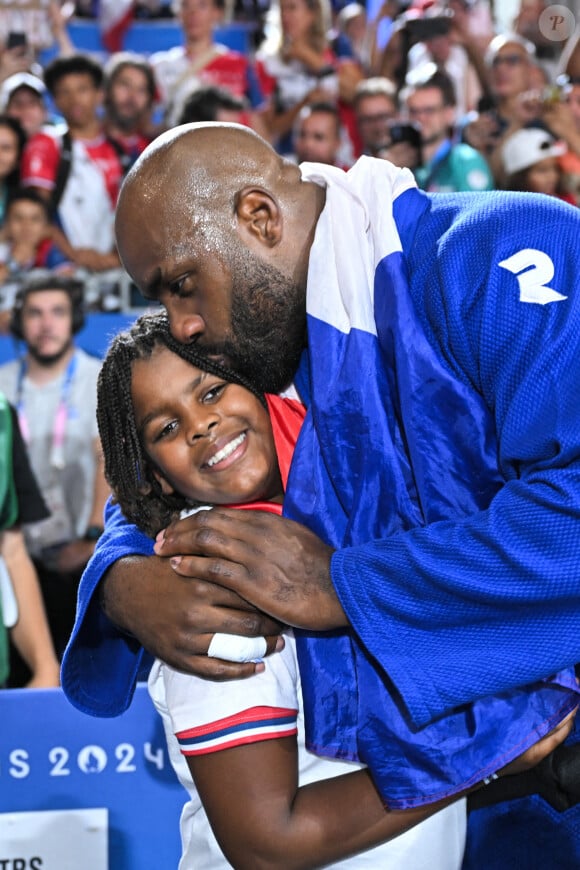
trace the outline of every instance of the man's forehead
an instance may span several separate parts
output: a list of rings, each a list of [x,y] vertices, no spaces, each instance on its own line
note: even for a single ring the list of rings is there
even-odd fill
[[[42,290],[32,291],[26,296],[23,304],[29,308],[64,304],[69,305],[71,301],[68,293],[64,290],[60,288],[47,288]]]

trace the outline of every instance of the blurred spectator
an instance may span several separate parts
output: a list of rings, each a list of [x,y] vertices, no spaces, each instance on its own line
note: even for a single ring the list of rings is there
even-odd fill
[[[45,124],[51,121],[45,98],[46,90],[44,83],[40,77],[30,72],[17,73],[5,80],[0,88],[0,111],[11,117],[16,118],[20,123],[28,138],[42,129]]]
[[[483,58],[489,43],[495,34],[492,5],[488,0],[445,0],[442,5],[452,12],[455,21],[474,41]]]
[[[338,57],[351,57],[356,60],[365,75],[370,75],[371,69],[372,29],[368,27],[367,15],[365,6],[357,2],[349,2],[339,11],[336,17],[336,34],[332,42],[332,49]]]
[[[307,162],[316,162],[333,165],[340,166],[340,162],[338,157],[341,144],[341,123],[340,114],[335,103],[321,103],[309,104],[302,109],[295,124],[293,140],[294,144],[294,153],[298,163]]]
[[[52,231],[49,208],[45,200],[35,190],[22,188],[12,191],[7,204],[0,251],[0,332],[4,333],[8,332],[8,316],[14,302],[15,295],[20,284],[29,272],[37,268],[71,270],[72,266],[52,239]]]
[[[383,77],[373,77],[361,81],[356,90],[353,104],[361,152],[373,156],[378,156],[378,152],[390,143],[389,124],[398,117],[398,104],[396,88],[392,81]]]
[[[532,68],[535,61],[533,45],[516,34],[504,34],[494,37],[489,46],[485,58],[490,78],[491,98],[483,98],[480,102],[477,112],[463,128],[463,139],[487,158],[497,183],[501,183],[501,164],[500,149],[502,138],[506,137],[529,121],[534,114],[535,108],[530,106],[527,98],[530,91],[532,79]]]
[[[67,22],[72,12],[72,5],[55,0],[51,0],[46,4],[28,2],[0,4],[0,82],[16,73],[27,71],[39,75],[43,72],[38,58],[43,50],[52,49],[59,55],[64,56],[73,52],[74,47],[68,34]]]
[[[330,26],[330,9],[325,0],[279,0],[279,22],[272,25],[272,32],[256,52],[256,63],[263,91],[269,102],[264,118],[278,152],[292,154],[292,131],[294,123],[301,109],[310,102],[336,101],[340,109],[343,126],[347,134],[340,158],[342,163],[349,165],[353,162],[355,147],[353,143],[354,121],[352,106],[356,86],[364,75],[357,61],[347,58],[339,59],[332,50],[328,38]]]
[[[165,121],[168,126],[175,125],[181,113],[184,101],[197,86],[212,84],[225,88],[236,96],[246,98],[252,109],[250,117],[252,127],[261,133],[266,132],[255,109],[262,105],[262,95],[255,72],[247,57],[215,41],[214,29],[222,21],[225,0],[174,0],[173,8],[183,31],[184,44],[165,51],[156,52],[149,57],[153,69],[161,102],[165,109]]]
[[[217,86],[208,85],[193,91],[185,101],[181,115],[178,120],[178,124],[184,124],[198,122],[222,122],[247,124],[247,107],[244,100],[233,95],[228,91]]]
[[[21,160],[26,140],[25,133],[17,119],[0,114],[0,227],[3,224],[8,200],[11,194],[19,185]]]
[[[467,13],[461,4],[456,4],[453,10],[447,7],[445,3],[432,3],[418,17],[408,17],[406,26],[410,33],[412,46],[409,51],[407,73],[424,66],[426,62],[432,62],[452,80],[456,96],[457,113],[460,117],[476,107],[478,101],[484,93],[489,93],[488,79],[484,58],[478,43],[469,30]]]
[[[548,123],[551,130],[567,142],[568,148],[566,152],[559,160],[564,176],[563,184],[566,190],[574,197],[576,205],[580,205],[580,79],[570,82],[567,100],[565,105],[568,118],[562,118],[563,130],[558,127],[562,113],[560,109],[558,121],[554,122],[548,111]]]
[[[103,98],[103,68],[92,58],[81,53],[66,57],[57,57],[47,65],[44,75],[45,84],[66,124],[66,128],[46,128],[32,137],[27,143],[22,161],[22,184],[36,189],[49,202],[63,232],[58,237],[58,245],[72,262],[91,271],[100,271],[120,266],[114,240],[113,224],[115,204],[125,168],[124,155],[119,147],[105,135],[100,114]]]
[[[540,26],[540,19],[545,10],[554,4],[545,0],[520,0],[519,8],[513,21],[512,30],[533,45],[536,57],[543,62],[547,69],[550,79],[556,74],[556,68],[561,49],[561,44],[558,40],[550,39],[548,34]]]
[[[21,527],[21,523],[42,520],[49,515],[29,465],[14,409],[0,395],[0,462],[2,466],[2,486],[0,534],[0,687],[6,683],[11,687],[51,687],[59,685],[59,667],[49,629],[37,575],[27,551]],[[6,641],[7,628],[12,646],[12,654],[9,662],[9,651]],[[18,661],[24,666],[19,673]]]
[[[510,135],[503,144],[501,154],[506,181],[504,186],[509,190],[535,192],[557,197],[576,206],[573,197],[564,190],[563,175],[559,160],[566,150],[565,144],[556,140],[547,132],[538,128],[523,128]]]
[[[412,82],[401,94],[409,119],[420,126],[422,141],[422,165],[414,170],[419,187],[425,190],[435,192],[473,191],[490,190],[494,188],[493,178],[485,158],[469,145],[454,142],[454,135],[456,116],[455,94],[453,84],[449,76],[437,69],[434,64],[428,63],[423,71],[418,70],[408,76]]]
[[[142,152],[154,136],[153,130],[152,113],[156,95],[156,88],[153,70],[145,57],[127,52],[120,52],[113,54],[105,66],[104,87],[104,114],[103,123],[106,134],[119,145],[131,165]]]
[[[24,526],[27,546],[37,568],[57,655],[61,656],[73,625],[78,582],[102,529],[104,505],[108,494],[96,424],[96,382],[101,363],[75,346],[74,336],[83,326],[83,285],[73,279],[47,274],[28,279],[17,296],[12,314],[11,329],[13,336],[25,344],[22,358],[0,365],[0,388],[16,408],[31,464],[45,501],[51,513],[47,520]]]
[[[558,72],[566,74],[573,81],[580,81],[580,20],[577,20],[575,30],[566,43],[561,54]]]
[[[371,72],[373,76],[384,77],[392,81],[395,85],[397,93],[404,84],[407,71],[409,50],[411,46],[411,40],[404,16],[399,14],[399,4],[387,1],[380,9],[371,26],[372,32]],[[379,35],[382,27],[387,22],[387,35],[381,39]],[[395,15],[394,20],[390,17]]]

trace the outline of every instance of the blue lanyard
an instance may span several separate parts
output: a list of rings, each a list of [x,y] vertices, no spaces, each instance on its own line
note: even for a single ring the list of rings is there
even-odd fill
[[[67,421],[69,414],[72,383],[78,365],[78,356],[75,351],[68,364],[63,381],[61,392],[54,420],[50,458],[50,465],[54,468],[61,469],[65,466],[64,445]],[[17,412],[22,435],[26,443],[30,443],[30,427],[26,416],[23,397],[24,389],[24,381],[27,369],[26,359],[22,358],[20,364],[17,393]]]

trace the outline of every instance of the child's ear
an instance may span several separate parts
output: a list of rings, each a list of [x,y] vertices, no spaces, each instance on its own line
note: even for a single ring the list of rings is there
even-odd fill
[[[175,490],[172,486],[160,472],[154,469],[153,474],[155,478],[160,485],[163,494],[168,495],[174,494]]]

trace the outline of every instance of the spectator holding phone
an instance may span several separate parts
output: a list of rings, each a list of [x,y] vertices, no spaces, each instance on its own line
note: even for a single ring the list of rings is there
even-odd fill
[[[28,41],[26,33],[14,30],[9,32],[6,36],[3,46],[0,50],[0,83],[14,74],[30,71],[35,59],[35,53]]]
[[[352,105],[356,87],[363,77],[363,72],[357,61],[351,58],[339,58],[333,50],[328,37],[330,26],[330,9],[326,0],[281,0],[279,7],[279,19],[256,53],[256,66],[262,90],[268,104],[263,116],[271,139],[280,154],[292,154],[292,127],[303,107],[314,102],[333,100],[339,107],[342,121],[352,140],[354,124]],[[354,162],[354,142],[345,140],[340,159],[347,164]]]

